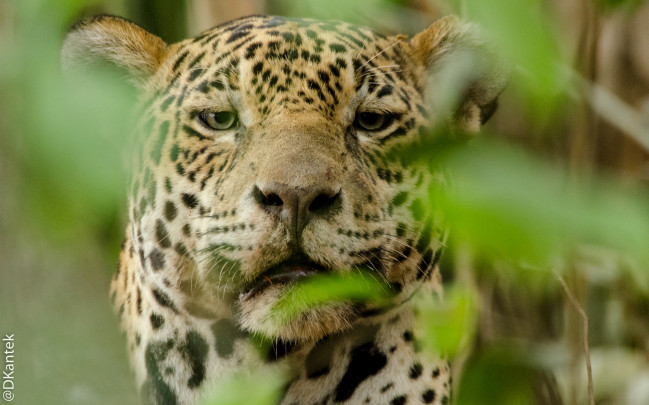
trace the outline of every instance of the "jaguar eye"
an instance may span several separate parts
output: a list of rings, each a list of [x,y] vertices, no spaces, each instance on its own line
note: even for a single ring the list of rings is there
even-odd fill
[[[369,112],[363,112],[356,115],[355,126],[363,130],[372,131],[377,131],[384,128],[388,123],[388,116],[379,113]]]
[[[198,117],[203,125],[213,130],[217,130],[221,131],[230,129],[234,127],[238,124],[238,117],[236,111],[221,111],[215,112],[206,111],[199,113]]]

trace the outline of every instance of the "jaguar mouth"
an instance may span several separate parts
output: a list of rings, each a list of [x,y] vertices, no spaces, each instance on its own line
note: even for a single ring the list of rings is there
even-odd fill
[[[327,271],[325,268],[311,261],[300,258],[298,259],[290,259],[270,268],[254,280],[239,297],[240,300],[245,301],[254,297],[261,293],[267,288],[274,285],[279,285],[292,283],[305,278]]]

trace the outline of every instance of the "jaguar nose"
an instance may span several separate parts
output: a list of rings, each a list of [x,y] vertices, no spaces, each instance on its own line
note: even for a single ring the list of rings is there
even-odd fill
[[[326,186],[318,185],[307,187],[290,186],[282,183],[271,182],[263,185],[255,185],[252,192],[255,202],[266,211],[278,215],[280,219],[286,223],[291,231],[292,237],[295,241],[299,242],[303,229],[313,219],[320,217],[325,217],[332,214],[341,207],[341,186]]]

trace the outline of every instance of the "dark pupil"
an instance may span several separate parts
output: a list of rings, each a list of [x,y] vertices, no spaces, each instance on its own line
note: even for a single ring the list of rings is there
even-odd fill
[[[215,122],[219,124],[226,124],[230,122],[232,117],[231,114],[233,113],[229,112],[218,112],[216,113],[211,113],[212,116]]]
[[[360,118],[361,118],[362,123],[368,126],[372,127],[378,124],[379,118],[380,120],[380,115],[375,113],[362,113]]]

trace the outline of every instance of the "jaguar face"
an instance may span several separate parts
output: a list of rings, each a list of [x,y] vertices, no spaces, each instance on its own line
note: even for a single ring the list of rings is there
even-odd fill
[[[348,301],[325,303],[289,319],[274,317],[275,304],[296,285],[318,274],[345,274],[366,270],[389,286],[394,304],[404,300],[424,284],[439,284],[435,270],[446,232],[435,209],[427,209],[424,195],[444,182],[441,176],[387,155],[391,151],[412,144],[425,135],[430,109],[426,101],[435,68],[452,50],[472,40],[465,25],[452,18],[445,18],[411,39],[404,36],[384,37],[367,28],[342,23],[255,16],[226,23],[187,41],[167,46],[155,36],[135,29],[107,59],[133,73],[141,92],[143,108],[135,144],[139,145],[129,199],[129,217],[135,252],[143,269],[141,277],[156,285],[163,302],[173,296],[174,305],[199,317],[214,318],[227,311],[248,331],[282,339],[312,340],[347,328],[373,305]],[[460,107],[462,124],[472,129],[480,125],[501,87],[475,83]],[[70,33],[68,60],[84,45]]]

